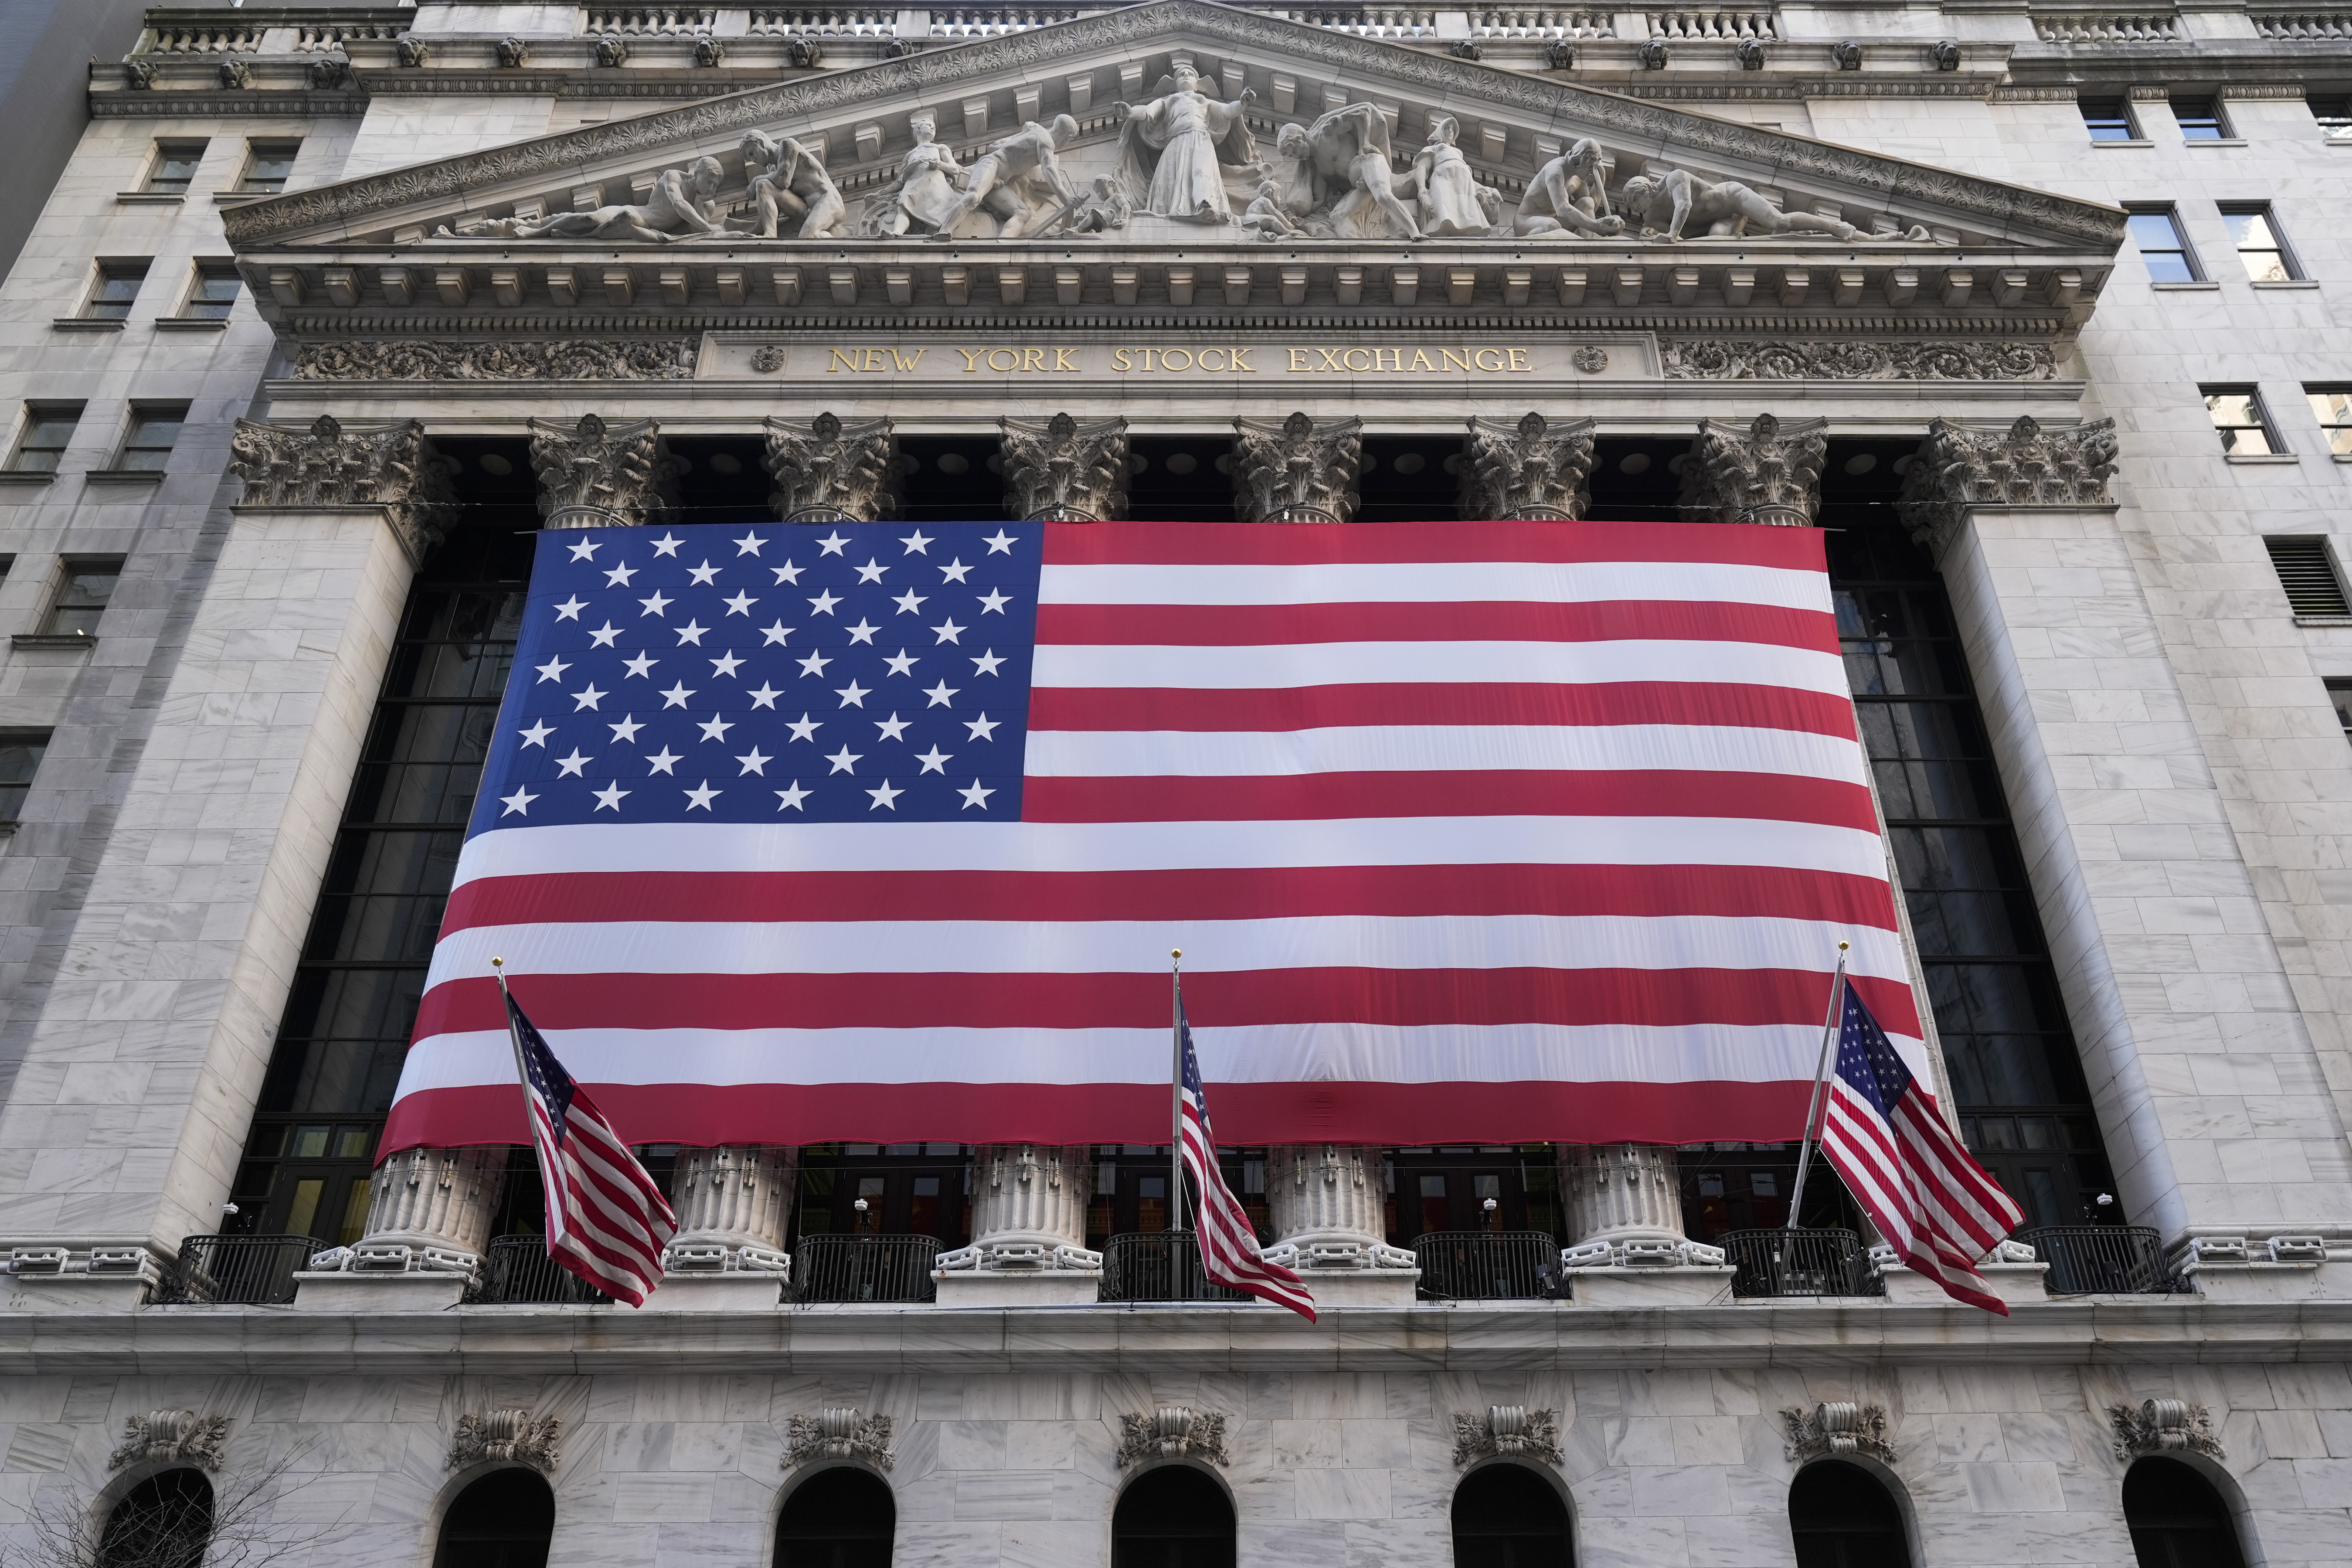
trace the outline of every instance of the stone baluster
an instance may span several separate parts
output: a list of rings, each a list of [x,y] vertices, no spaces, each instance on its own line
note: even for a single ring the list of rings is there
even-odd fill
[[[1418,1268],[1414,1254],[1385,1244],[1386,1179],[1382,1150],[1375,1146],[1323,1144],[1272,1147],[1267,1152],[1265,1189],[1276,1239],[1265,1257],[1310,1277],[1309,1289],[1320,1300],[1341,1305],[1393,1296],[1409,1302]],[[1373,1291],[1368,1295],[1360,1287],[1369,1280]]]
[[[570,426],[535,419],[530,420],[531,461],[541,487],[538,507],[549,529],[570,529],[658,523],[675,503],[675,477],[656,421],[647,418],[612,426],[591,413]]]
[[[1701,420],[1698,440],[1684,468],[1681,503],[1690,520],[1797,527],[1811,526],[1819,504],[1819,483],[1826,456],[1826,419],[1784,422],[1766,413],[1746,426],[1712,419]]]
[[[873,521],[896,514],[900,472],[892,423],[887,417],[846,424],[827,411],[806,426],[771,417],[767,422],[766,467],[777,488],[769,500],[772,510],[782,521],[816,524]]]
[[[1468,419],[1469,436],[1460,464],[1458,496],[1460,516],[1472,521],[1517,520],[1575,521],[1583,518],[1590,504],[1589,477],[1593,463],[1596,422],[1589,417],[1555,425],[1532,411],[1516,422],[1481,417]]]
[[[1232,465],[1238,519],[1249,522],[1344,523],[1352,520],[1359,504],[1361,419],[1315,420],[1301,411],[1281,421],[1235,418],[1237,437]]]
[[[797,1151],[786,1146],[746,1145],[681,1149],[675,1169],[671,1198],[678,1229],[663,1254],[667,1274],[740,1273],[788,1274],[792,1261],[784,1250],[785,1231],[797,1177]]]
[[[478,1267],[489,1239],[488,1231],[503,1191],[509,1150],[504,1145],[445,1149],[409,1149],[386,1158],[373,1174],[365,1235],[357,1244],[322,1256],[320,1266],[353,1273],[441,1273],[470,1276]]]
[[[1006,509],[1023,519],[1075,521],[1112,521],[1126,515],[1130,475],[1127,423],[1122,417],[1082,423],[1065,412],[1044,421],[1000,418],[1000,465],[1007,491]]]
[[[1678,1265],[1696,1260],[1684,1229],[1675,1153],[1668,1146],[1637,1143],[1560,1146],[1557,1154],[1558,1182],[1570,1245],[1562,1257],[1570,1268]],[[1720,1261],[1721,1253],[1706,1248],[1714,1257],[1703,1260]]]

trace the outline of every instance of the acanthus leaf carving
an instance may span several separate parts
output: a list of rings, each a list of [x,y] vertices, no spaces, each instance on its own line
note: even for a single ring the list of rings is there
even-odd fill
[[[1975,431],[1944,419],[1936,419],[1906,476],[1898,507],[1915,539],[1939,554],[1971,507],[2102,507],[2112,503],[2105,481],[2115,473],[2118,448],[2113,418],[2048,428],[2030,416],[2021,416],[2004,432]]]
[[[1849,1402],[1823,1402],[1810,1409],[1790,1406],[1780,1410],[1786,1458],[1803,1463],[1819,1458],[1861,1455],[1892,1465],[1896,1454],[1886,1436],[1888,1419],[1883,1405]]]
[[[1225,1415],[1196,1411],[1183,1406],[1162,1406],[1147,1413],[1129,1413],[1122,1417],[1122,1436],[1116,1459],[1122,1469],[1160,1458],[1186,1458],[1223,1467],[1231,1463],[1225,1445]]]
[[[846,424],[828,411],[805,426],[772,417],[766,421],[767,437],[765,462],[777,489],[769,500],[775,515],[787,521],[874,521],[896,513],[898,466],[892,424],[887,417]]]
[[[1516,422],[1483,417],[1470,418],[1468,447],[1459,467],[1460,515],[1469,520],[1580,520],[1591,500],[1588,481],[1593,460],[1597,423],[1589,417],[1554,425],[1532,411]]]
[[[1768,412],[1745,426],[1712,419],[1701,420],[1698,443],[1684,468],[1682,505],[1686,515],[1716,522],[1793,526],[1809,526],[1818,503],[1820,477],[1826,458],[1826,420],[1819,418],[1784,423]]]
[[[1879,342],[1843,340],[1668,340],[1660,342],[1662,370],[1672,380],[1874,380],[2044,381],[2055,376],[2055,352],[2049,344],[1995,341]]]
[[[405,340],[363,340],[303,343],[299,351],[293,378],[305,381],[492,381],[685,380],[693,376],[698,349],[695,339],[452,342]]]
[[[2204,1405],[2175,1399],[2148,1399],[2137,1407],[2118,1404],[2108,1407],[2116,1456],[2124,1462],[2149,1455],[2194,1453],[2219,1460],[2227,1457],[2224,1448],[2213,1432],[2210,1412]]]
[[[453,500],[444,467],[432,452],[421,421],[414,419],[347,425],[323,414],[304,428],[239,419],[232,441],[230,468],[244,483],[244,505],[274,507],[384,506],[416,559],[439,537]]]
[[[217,1471],[224,1462],[231,1418],[226,1415],[202,1416],[185,1409],[164,1409],[126,1418],[122,1440],[109,1458],[109,1468],[113,1471],[142,1462],[186,1463],[208,1471]]]
[[[1528,1458],[1556,1465],[1562,1461],[1556,1411],[1546,1408],[1492,1405],[1483,1416],[1472,1412],[1456,1412],[1452,1415],[1455,1439],[1454,1461],[1458,1468],[1489,1457]]]
[[[572,426],[535,419],[530,421],[531,459],[540,484],[539,509],[551,528],[634,525],[658,521],[674,505],[671,490],[674,476],[655,420],[642,419],[611,426],[596,415],[587,414]]]
[[[888,1471],[896,1460],[890,1446],[894,1418],[887,1414],[867,1415],[855,1407],[827,1407],[817,1416],[795,1415],[789,1417],[784,1467],[790,1468],[822,1458],[856,1458]]]
[[[1020,518],[1083,521],[1113,521],[1126,515],[1129,477],[1128,426],[1124,418],[1081,422],[1064,411],[1044,420],[1000,418],[1000,465],[1007,489],[1006,506]]]
[[[1342,523],[1352,520],[1360,500],[1357,484],[1361,461],[1360,418],[1318,421],[1299,411],[1280,421],[1243,417],[1234,420],[1238,437],[1231,458],[1239,521],[1256,522]]]
[[[551,1415],[534,1418],[526,1409],[496,1409],[483,1415],[461,1414],[447,1458],[447,1468],[454,1470],[486,1462],[513,1462],[552,1473],[560,1458],[561,1418]]]

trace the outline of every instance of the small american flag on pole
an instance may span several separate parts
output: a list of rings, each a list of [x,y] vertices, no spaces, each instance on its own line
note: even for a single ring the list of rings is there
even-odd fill
[[[499,975],[544,1189],[547,1249],[551,1259],[600,1292],[641,1307],[662,1276],[661,1252],[677,1229],[674,1215],[653,1178],[562,1066],[507,988],[503,973]]]
[[[1214,1283],[1247,1292],[1315,1321],[1313,1299],[1296,1272],[1264,1261],[1244,1208],[1226,1184],[1217,1163],[1202,1083],[1179,987],[1176,997],[1176,1025],[1181,1044],[1181,1155],[1199,1193],[1197,1232],[1206,1275]]]
[[[1858,994],[1840,980],[1842,1001],[1835,1058],[1821,1135],[1821,1148],[1885,1237],[1907,1266],[1934,1280],[1951,1297],[2006,1317],[2008,1307],[1990,1291],[1973,1265],[2023,1220],[2021,1212],[1955,1137],[1931,1095],[1905,1063]]]

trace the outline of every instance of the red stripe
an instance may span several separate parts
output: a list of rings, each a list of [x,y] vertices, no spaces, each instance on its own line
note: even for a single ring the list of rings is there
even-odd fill
[[[1349,642],[1590,642],[1627,640],[1755,643],[1834,653],[1840,647],[1834,616],[1831,613],[1735,602],[1612,600],[1579,602],[1507,600],[1251,605],[1138,605],[1041,604],[1036,616],[1036,643],[1088,646],[1265,646]]]
[[[1196,1019],[1227,1026],[1353,1022],[1390,1026],[1543,1024],[1562,1026],[1817,1025],[1827,979],[1809,970],[1538,968],[1392,970],[1347,966],[1204,973],[1192,978]],[[595,973],[551,978],[532,1005],[542,1029],[906,1028],[933,1026],[1002,1028],[1166,1027],[1167,977],[1147,973]],[[416,1037],[495,1028],[502,1016],[495,979],[464,977],[433,986],[419,1007]],[[1916,1037],[1918,1022],[1906,983],[1858,977],[1852,982],[1885,1027]],[[630,1114],[632,1137],[656,1142]]]
[[[1525,864],[1215,868],[1087,872],[966,871],[913,872],[579,872],[479,879],[453,892],[442,924],[443,936],[480,926],[631,922],[1227,921],[1326,916],[1769,917],[1893,930],[1895,910],[1885,880],[1854,875],[1775,868]]]
[[[1876,819],[1868,791],[1863,784],[1778,773],[1660,770],[1555,771],[1551,770],[1402,771],[1246,776],[1030,777],[1024,784],[1023,820],[1038,822],[1255,821],[1503,816],[1702,817],[1804,822],[1876,832]]]
[[[1279,688],[1205,689],[1176,689],[1037,688],[1031,693],[1030,727],[1034,730],[1081,731],[1284,731],[1327,727],[1391,725],[1691,725],[1788,730],[1850,740],[1856,738],[1853,702],[1849,695],[1761,685],[1660,681],[1606,683],[1372,683]]]
[[[1825,572],[1825,552],[1818,531],[1658,522],[1464,522],[1357,523],[1345,528],[1147,522],[1045,525],[1044,558],[1048,564],[1316,564],[1336,563],[1591,563],[1610,562],[1717,563]]]

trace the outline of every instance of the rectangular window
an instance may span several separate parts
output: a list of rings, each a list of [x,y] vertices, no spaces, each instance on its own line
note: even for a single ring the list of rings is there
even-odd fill
[[[2264,544],[2293,611],[2298,616],[2352,617],[2352,603],[2348,601],[2326,540],[2320,535],[2266,537]]]
[[[100,262],[96,283],[81,314],[86,320],[126,320],[152,264],[148,258]]]
[[[2224,204],[2219,208],[2250,280],[2257,282],[2287,281],[2302,277],[2278,231],[2267,204]]]
[[[130,427],[115,468],[123,470],[159,471],[164,468],[186,417],[186,405],[134,405]]]
[[[2326,433],[2330,451],[2337,456],[2352,456],[2352,386],[2305,385],[2305,390],[2315,418]]]
[[[2226,139],[2230,133],[2217,99],[2210,96],[2173,96],[2168,101],[2185,141],[2213,141]]]
[[[2307,104],[2326,142],[2352,143],[2352,94],[2307,95]]]
[[[2352,679],[2329,679],[2325,683],[2333,706],[2348,741],[2352,741]]]
[[[2274,454],[2283,449],[2267,420],[2258,392],[2251,386],[2209,387],[2200,388],[2225,453],[2240,456]]]
[[[2130,234],[2154,282],[2181,282],[2200,280],[2201,275],[2172,207],[2132,210],[2127,221]]]
[[[8,463],[9,471],[26,473],[55,473],[76,429],[84,405],[79,403],[27,403],[23,428]]]
[[[2084,98],[2078,100],[2078,106],[2090,136],[2094,142],[2126,142],[2137,139],[2137,132],[2126,100],[2119,97],[2107,98]]]
[[[200,262],[196,264],[194,283],[182,310],[182,318],[192,320],[226,320],[231,313],[241,289],[241,279],[232,262]]]
[[[157,142],[154,157],[143,189],[149,193],[183,195],[188,192],[208,142],[200,141],[164,141]]]
[[[95,636],[100,621],[119,580],[123,562],[118,557],[68,557],[63,560],[60,584],[44,629],[50,636]]]
[[[12,825],[22,819],[23,805],[49,741],[48,731],[0,731],[0,821]]]
[[[257,141],[249,144],[247,161],[237,188],[239,192],[250,194],[276,194],[285,191],[301,145],[299,141]]]

